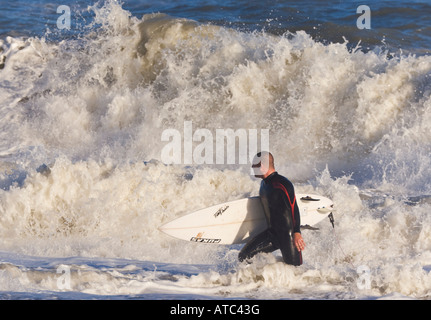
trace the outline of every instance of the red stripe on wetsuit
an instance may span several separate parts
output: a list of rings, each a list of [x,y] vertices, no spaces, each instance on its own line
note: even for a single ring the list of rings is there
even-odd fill
[[[273,182],[274,189],[275,188],[277,188],[282,190],[283,191],[284,191],[288,198],[289,203],[291,206],[291,211],[293,222],[293,231],[294,231],[296,223],[294,215],[294,208],[296,200],[296,196],[294,194],[294,198],[293,203],[291,200],[288,192],[284,185],[279,182]],[[302,264],[302,252],[298,250],[299,254],[300,264]]]
[[[280,189],[283,191],[284,191],[288,198],[289,203],[291,206],[291,211],[293,222],[293,229],[295,229],[296,221],[295,222],[294,212],[294,208],[296,200],[296,196],[294,194],[294,198],[293,203],[291,200],[288,192],[284,185],[279,182],[273,182],[273,186],[276,188]]]

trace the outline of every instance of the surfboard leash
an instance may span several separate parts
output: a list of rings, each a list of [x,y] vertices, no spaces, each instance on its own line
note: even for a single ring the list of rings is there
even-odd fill
[[[341,246],[340,242],[335,229],[335,222],[332,211],[328,216],[329,219],[332,225],[335,238],[337,244],[342,253],[346,258],[347,256],[347,254],[346,254]],[[347,262],[356,270],[357,269],[354,264],[350,261]]]

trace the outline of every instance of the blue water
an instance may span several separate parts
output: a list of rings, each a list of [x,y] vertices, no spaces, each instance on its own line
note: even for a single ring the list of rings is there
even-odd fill
[[[265,30],[270,33],[279,34],[304,30],[318,40],[326,42],[342,42],[346,39],[355,44],[362,40],[364,47],[385,44],[391,47],[407,50],[414,49],[427,52],[430,48],[431,38],[431,3],[427,1],[374,1],[368,5],[371,11],[371,29],[358,30],[356,23],[361,14],[356,12],[359,5],[368,4],[361,1],[343,1],[339,0],[323,1],[207,1],[193,1],[182,0],[178,1],[122,1],[122,7],[131,12],[133,16],[140,17],[145,14],[159,12],[168,14],[175,17],[186,18],[201,22],[232,27],[241,30]],[[57,20],[60,15],[56,12],[59,5],[43,1],[19,0],[11,2],[1,1],[0,6],[0,38],[7,36],[44,36],[48,30],[55,31]],[[71,30],[59,36],[81,33],[84,27],[91,19],[92,13],[87,10],[88,6],[98,2],[84,1],[62,1],[60,5],[68,5],[71,9]]]
[[[370,1],[370,29],[358,29],[356,10],[364,1],[175,1],[53,1],[0,1],[0,299],[395,299],[400,298],[429,299],[431,295],[431,93],[431,4],[427,1]],[[306,248],[302,267],[285,266],[279,252],[257,255],[252,264],[238,263],[239,246],[206,245],[173,239],[158,230],[161,225],[191,211],[243,197],[257,195],[260,181],[251,175],[247,164],[188,163],[168,165],[161,154],[168,143],[161,137],[168,130],[183,133],[187,122],[195,132],[215,133],[218,128],[269,133],[270,150],[275,154],[276,169],[292,181],[298,193],[320,194],[334,200],[335,230],[327,220],[319,223],[317,231],[303,230]],[[58,28],[59,5],[70,7],[70,29]],[[203,145],[194,140],[194,151]]]

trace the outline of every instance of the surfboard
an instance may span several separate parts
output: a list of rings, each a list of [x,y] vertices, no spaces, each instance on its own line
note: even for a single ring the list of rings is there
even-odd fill
[[[173,237],[183,240],[202,243],[223,244],[227,245],[232,244],[244,243],[266,229],[267,225],[261,202],[259,197],[249,197],[216,205],[193,212],[180,217],[159,227],[159,230]],[[297,194],[296,197],[301,219],[301,226],[314,226],[328,216],[333,210],[333,204],[332,200],[318,195],[308,194]]]

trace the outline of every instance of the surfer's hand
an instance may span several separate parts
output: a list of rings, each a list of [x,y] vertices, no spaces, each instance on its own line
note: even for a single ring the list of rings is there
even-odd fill
[[[294,233],[294,243],[298,251],[301,251],[305,249],[305,243],[303,239],[301,234],[299,233]]]

